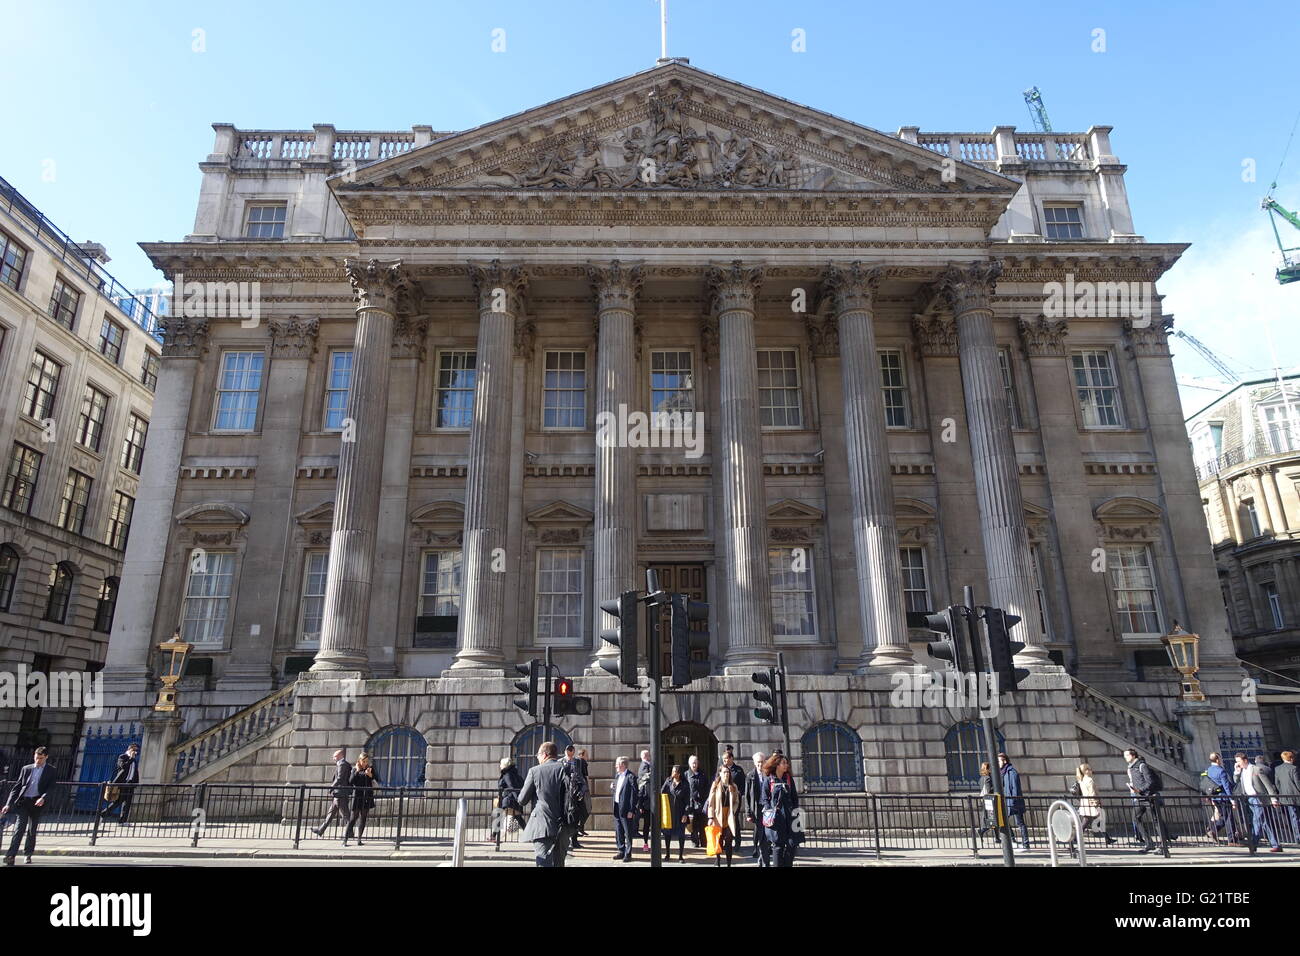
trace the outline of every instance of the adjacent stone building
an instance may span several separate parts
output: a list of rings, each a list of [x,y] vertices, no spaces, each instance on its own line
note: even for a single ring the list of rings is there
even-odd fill
[[[69,772],[80,732],[88,687],[80,681],[102,668],[121,584],[123,556],[142,477],[142,466],[161,355],[161,337],[152,313],[138,302],[130,312],[121,308],[126,291],[103,269],[109,258],[97,243],[75,243],[7,182],[0,178],[0,399],[0,448],[6,461],[0,505],[0,740],[0,767],[28,762],[34,745],[49,746],[63,772]]]
[[[217,124],[192,235],[143,247],[177,288],[169,317],[148,468],[158,479],[140,500],[107,670],[114,721],[141,721],[156,689],[154,646],[177,630],[195,646],[178,720],[152,720],[145,769],[157,779],[321,781],[334,745],[375,749],[386,781],[487,784],[505,753],[529,760],[543,731],[512,706],[514,666],[546,651],[595,703],[592,715],[560,719],[558,735],[590,746],[595,770],[646,745],[645,703],[596,666],[611,654],[598,605],[657,570],[663,587],[710,603],[712,676],[666,698],[666,763],[722,746],[771,749],[777,736],[751,716],[749,672],[783,655],[791,671],[791,748],[807,788],[937,793],[970,787],[980,756],[968,711],[890,700],[899,674],[925,668],[924,632],[908,631],[906,614],[959,601],[962,587],[1018,615],[1030,678],[1001,714],[1006,744],[1041,791],[1057,791],[1080,758],[1114,770],[1120,747],[1136,743],[1184,783],[1221,732],[1257,730],[1216,590],[1155,282],[1186,248],[1137,235],[1107,126],[1073,134],[878,132],[669,60],[653,69],[469,131],[250,131]],[[601,424],[626,412],[699,413],[702,441],[601,440]],[[1208,704],[1182,704],[1159,639],[1177,623],[1198,632]]]

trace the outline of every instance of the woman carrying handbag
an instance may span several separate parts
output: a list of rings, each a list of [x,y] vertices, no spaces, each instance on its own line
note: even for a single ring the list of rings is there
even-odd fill
[[[684,862],[684,846],[686,825],[692,817],[688,808],[689,796],[689,787],[683,775],[680,765],[673,765],[670,776],[661,787],[661,799],[667,798],[667,818],[672,824],[671,828],[663,827],[665,838],[665,857],[670,856],[671,840],[677,839],[679,846],[679,862]]]
[[[732,865],[734,847],[738,839],[740,800],[739,791],[733,781],[733,775],[728,767],[721,766],[712,784],[707,801],[708,827],[721,829],[718,838],[720,845],[718,853],[714,854],[715,866],[721,866],[721,855],[725,853],[728,868]]]
[[[367,821],[369,812],[376,806],[373,791],[374,785],[381,782],[375,770],[372,759],[369,754],[363,752],[358,758],[353,770],[351,781],[353,792],[352,816],[348,823],[344,838],[343,845],[347,847],[355,826],[357,837],[357,846],[363,845],[362,838]]]

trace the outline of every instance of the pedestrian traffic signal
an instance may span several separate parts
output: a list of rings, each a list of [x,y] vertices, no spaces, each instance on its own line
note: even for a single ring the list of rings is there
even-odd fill
[[[757,685],[751,693],[757,705],[753,710],[755,717],[764,722],[775,725],[779,722],[779,717],[776,696],[776,671],[773,667],[765,670],[753,672],[751,676],[752,681]]]
[[[527,681],[514,681],[514,688],[527,695],[527,699],[517,699],[513,701],[514,705],[526,713],[534,717],[538,716],[538,708],[539,686],[542,676],[541,672],[543,665],[540,660],[535,659],[526,664],[515,665],[516,672],[522,676],[528,678]]]
[[[684,686],[701,677],[708,676],[712,668],[707,658],[710,642],[710,634],[703,630],[692,630],[690,624],[708,620],[709,607],[707,603],[690,600],[685,594],[676,593],[671,596],[670,624],[671,644],[671,684],[675,687]],[[705,660],[692,660],[693,651],[705,651]]]
[[[602,602],[601,607],[606,613],[618,619],[618,626],[601,630],[600,639],[619,647],[619,657],[615,660],[600,660],[600,667],[618,678],[624,685],[635,688],[640,686],[637,669],[639,651],[638,644],[638,591],[625,591],[616,599]]]
[[[1014,667],[1014,656],[1025,648],[1025,643],[1012,639],[1010,629],[1021,621],[1021,617],[1011,614],[1000,608],[982,607],[988,633],[991,662],[991,670],[999,676],[999,692],[1015,691],[1018,687],[1020,682],[1030,675],[1027,669]]]
[[[571,680],[565,677],[557,677],[553,686],[555,716],[586,715],[591,713],[591,697],[575,697],[573,684]]]
[[[942,611],[925,615],[925,628],[940,635],[939,639],[928,642],[928,649],[931,657],[948,665],[959,673],[963,673],[967,669],[963,644],[963,608],[959,606],[949,606]]]

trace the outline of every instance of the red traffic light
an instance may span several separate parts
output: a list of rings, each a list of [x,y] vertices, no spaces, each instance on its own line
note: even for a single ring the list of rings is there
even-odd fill
[[[571,682],[566,678],[560,678],[556,680],[555,689],[555,693],[558,698],[566,698],[572,696],[573,687]]]

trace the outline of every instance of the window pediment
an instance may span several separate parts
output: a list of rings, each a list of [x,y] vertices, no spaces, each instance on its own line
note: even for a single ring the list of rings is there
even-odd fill
[[[189,527],[201,527],[210,526],[227,527],[231,526],[242,527],[249,522],[249,513],[232,504],[224,502],[206,502],[187,509],[176,516],[175,520],[177,524]]]

